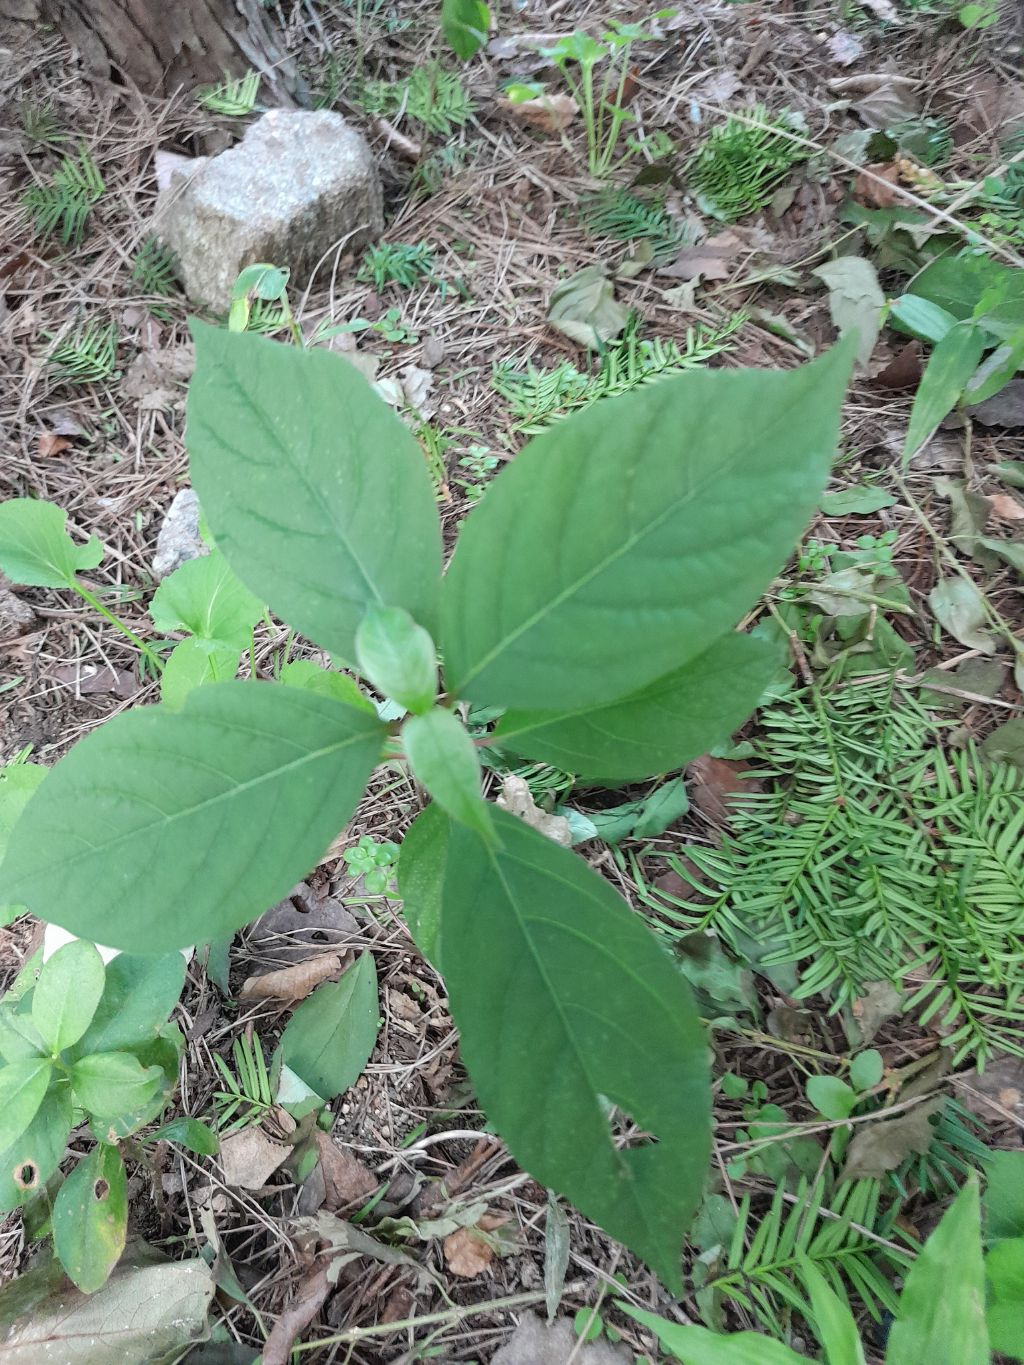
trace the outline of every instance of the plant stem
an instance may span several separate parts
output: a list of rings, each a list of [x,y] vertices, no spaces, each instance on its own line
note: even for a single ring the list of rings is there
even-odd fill
[[[527,1305],[546,1300],[546,1290],[513,1295],[485,1302],[459,1307],[363,1328],[354,1328],[330,1337],[321,1337],[314,1341],[294,1344],[291,1350],[296,1353],[318,1350],[334,1345],[356,1344],[361,1341],[436,1323],[454,1324],[473,1316]],[[564,1287],[563,1296],[582,1292],[587,1286],[580,1280]]]
[[[146,658],[159,674],[163,672],[163,660],[123,622],[99,600],[95,594],[76,579],[71,586],[90,606],[118,629]]]

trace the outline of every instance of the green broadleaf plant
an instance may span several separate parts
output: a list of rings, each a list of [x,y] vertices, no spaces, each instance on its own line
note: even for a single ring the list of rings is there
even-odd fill
[[[160,951],[233,933],[306,875],[350,816],[375,764],[405,762],[438,804],[421,814],[403,847],[398,873],[415,939],[443,970],[468,1069],[490,1119],[525,1167],[639,1252],[671,1288],[680,1290],[679,1242],[701,1192],[709,1144],[708,1052],[686,979],[606,881],[573,854],[483,800],[477,750],[494,742],[506,753],[564,758],[581,775],[644,777],[670,770],[724,738],[754,705],[778,666],[774,650],[732,631],[783,564],[822,494],[837,443],[839,406],[853,361],[849,344],[794,372],[691,372],[595,405],[536,438],[504,469],[466,520],[447,576],[442,580],[440,527],[431,477],[416,442],[355,369],[334,355],[194,323],[198,360],[187,415],[192,476],[219,551],[249,592],[341,661],[357,661],[368,681],[406,712],[395,753],[385,724],[348,679],[308,667],[281,681],[209,683],[189,692],[181,709],[138,707],[90,735],[49,773],[17,824],[0,876],[0,894],[79,934],[134,951]],[[359,1056],[341,1024],[371,962],[322,987],[295,1013],[282,1040],[285,1064],[321,1095],[345,1088],[365,1062],[376,1027],[376,991],[367,990]],[[502,732],[470,740],[460,723],[460,701],[507,711]],[[140,901],[132,868],[146,868],[146,895]]]
[[[58,1170],[73,1127],[87,1120],[98,1143],[58,1188],[52,1211],[54,1250],[68,1274],[79,1288],[90,1293],[104,1283],[124,1245],[127,1215],[125,1172],[118,1142],[159,1117],[177,1080],[182,1037],[167,1021],[181,991],[185,970],[181,953],[143,957],[118,956],[106,967],[93,944],[77,939],[58,949],[42,966],[37,980],[22,991],[14,988],[0,1001],[0,1212],[20,1207],[46,1187]],[[185,1136],[170,1130],[160,1135],[166,1140],[187,1140],[193,1149],[216,1150],[215,1138],[199,1121],[188,1119]]]

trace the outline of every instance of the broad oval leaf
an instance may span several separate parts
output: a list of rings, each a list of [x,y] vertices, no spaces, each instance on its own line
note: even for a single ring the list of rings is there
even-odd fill
[[[204,1122],[184,1115],[174,1119],[147,1137],[148,1142],[164,1141],[177,1143],[198,1155],[211,1156],[219,1152],[219,1138]]]
[[[750,714],[779,664],[780,652],[774,642],[730,632],[692,661],[624,698],[599,707],[567,707],[561,712],[507,712],[494,731],[494,742],[524,756],[546,762],[573,774],[619,781],[638,779],[677,768],[727,739]]]
[[[127,1179],[120,1152],[115,1146],[101,1142],[75,1168],[64,1182],[55,1199],[52,1217],[54,1248],[70,1279],[84,1292],[93,1292],[103,1285],[124,1249],[127,1229]]]
[[[441,14],[442,29],[449,45],[458,58],[464,62],[469,61],[486,42],[490,23],[490,11],[484,0],[443,0]]]
[[[184,983],[185,961],[180,951],[161,955],[144,955],[120,954],[107,965],[103,993],[86,1031],[73,1051],[72,1057],[93,1053],[116,1052],[151,1043],[177,1003]]]
[[[103,557],[103,545],[92,535],[84,546],[75,545],[66,531],[67,513],[46,501],[25,498],[8,500],[0,505],[0,569],[14,582],[22,585],[55,588],[73,586],[78,570],[95,568]]]
[[[225,935],[282,898],[309,871],[351,814],[380,752],[386,729],[373,715],[306,691],[260,682],[232,682],[196,689],[179,714],[148,706],[118,716],[87,737],[49,773],[18,822],[0,874],[0,898],[26,904],[33,913],[80,936],[133,952],[164,952]]]
[[[914,294],[939,305],[959,320],[974,319],[980,302],[987,297],[990,301],[984,309],[983,324],[986,330],[1002,339],[1008,339],[1024,325],[1024,271],[1009,267],[988,257],[974,254],[946,255],[931,261],[914,279]]]
[[[236,655],[250,643],[252,628],[264,612],[262,604],[238,579],[220,550],[214,548],[210,553],[185,562],[161,582],[150,604],[149,613],[157,629],[171,632],[184,631],[203,640],[231,647]]]
[[[485,840],[494,839],[494,829],[490,816],[490,808],[481,793],[482,770],[476,749],[465,728],[451,712],[436,707],[424,715],[410,717],[401,730],[402,745],[415,775],[442,809],[453,818],[470,826]]]
[[[144,1067],[133,1054],[125,1052],[92,1053],[81,1058],[71,1067],[71,1082],[76,1102],[89,1113],[102,1119],[115,1119],[135,1112],[147,1104],[165,1084],[164,1071],[158,1066]]]
[[[359,626],[356,635],[356,654],[360,671],[384,695],[397,701],[408,710],[417,713],[430,710],[437,692],[437,664],[435,647],[429,633],[416,623],[407,611],[398,607],[381,607],[371,605]]]
[[[889,317],[896,329],[930,344],[937,344],[957,324],[958,318],[937,304],[912,293],[908,293],[891,300]]]
[[[19,1206],[40,1189],[57,1169],[65,1153],[73,1122],[73,1109],[69,1085],[65,1081],[49,1090],[31,1122],[21,1135],[0,1154],[0,1211],[8,1211]]]
[[[908,1273],[900,1299],[897,1317],[890,1332],[886,1357],[887,1365],[989,1365],[990,1354],[985,1315],[985,1275],[981,1245],[980,1207],[977,1177],[972,1175],[929,1238]]]
[[[433,489],[423,454],[410,432],[350,363],[324,350],[298,348],[193,322],[197,368],[189,392],[187,440],[194,483],[218,546],[242,581],[290,625],[347,660],[353,660],[356,629],[370,603],[402,606],[431,632],[435,627],[441,568],[441,533]]]
[[[47,1045],[57,1054],[77,1043],[90,1024],[104,991],[105,971],[102,958],[93,943],[78,939],[65,944],[44,963],[31,998],[32,1022]]]
[[[44,1057],[28,1057],[0,1068],[0,1151],[6,1150],[25,1132],[41,1106],[52,1075],[51,1059]]]
[[[708,1045],[687,984],[665,951],[604,880],[576,856],[497,808],[493,815],[502,846],[490,848],[465,826],[451,823],[442,894],[444,972],[453,1014],[461,1032],[463,1056],[483,1107],[517,1159],[540,1182],[561,1193],[647,1262],[671,1290],[681,1293],[680,1252],[682,1238],[702,1191],[710,1145]],[[607,1104],[612,1103],[655,1140],[626,1151],[615,1146]]]
[[[359,708],[371,714],[377,714],[373,704],[361,691],[354,679],[347,674],[323,668],[310,660],[303,659],[290,662],[281,668],[278,679],[284,685],[311,691]]]
[[[852,365],[852,346],[845,341],[815,363],[793,371],[696,371],[617,398],[602,400],[540,435],[498,476],[463,528],[442,593],[443,644],[449,693],[490,705],[551,710],[613,701],[692,660],[728,631],[779,569],[821,496],[837,441],[840,402]]]
[[[166,709],[174,711],[181,710],[189,694],[197,688],[214,683],[231,681],[238,673],[239,649],[232,645],[217,644],[195,637],[189,637],[177,643],[168,658],[161,677],[161,700]]]
[[[372,954],[365,951],[337,982],[325,982],[295,1011],[285,1029],[281,1041],[282,1056],[288,1067],[319,1095],[329,1099],[344,1092],[358,1079],[371,1055],[379,1027],[379,1015],[376,968]]]

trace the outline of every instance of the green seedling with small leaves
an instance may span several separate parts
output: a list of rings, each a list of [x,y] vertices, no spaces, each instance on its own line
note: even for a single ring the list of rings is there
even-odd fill
[[[49,182],[32,186],[24,194],[23,201],[41,235],[57,235],[65,246],[80,244],[91,213],[106,189],[103,178],[86,145],[82,142],[77,156],[64,157]]]
[[[351,875],[361,877],[366,891],[371,895],[389,894],[398,858],[399,847],[390,841],[376,841],[372,836],[363,835],[354,847],[344,851],[343,858]]]
[[[159,1119],[177,1082],[183,1035],[168,1019],[181,993],[185,967],[180,952],[157,956],[117,956],[105,967],[98,949],[80,939],[60,947],[38,971],[26,969],[0,1003],[0,1209],[7,1211],[39,1199],[48,1207],[55,1254],[74,1283],[87,1293],[102,1286],[124,1248],[127,1225],[127,1182],[122,1150],[130,1136]],[[195,1120],[180,1120],[151,1134],[143,1141],[176,1140],[205,1155],[217,1150],[215,1137]],[[81,1126],[94,1145],[62,1181],[58,1174],[72,1131]]]
[[[97,383],[120,377],[116,368],[117,358],[118,332],[115,322],[106,324],[90,323],[80,327],[59,341],[49,353],[48,361],[65,381],[78,384]]]
[[[379,291],[394,282],[404,288],[412,288],[422,280],[433,280],[434,262],[432,249],[427,242],[414,243],[378,243],[367,248],[357,277],[362,280],[371,281]]]
[[[375,767],[403,763],[432,800],[404,837],[397,871],[406,920],[417,945],[442,973],[479,1103],[520,1164],[645,1259],[671,1289],[681,1291],[680,1242],[703,1187],[710,1142],[708,1047],[687,982],[670,955],[601,876],[576,855],[483,798],[480,752],[486,747],[612,784],[668,773],[728,737],[750,712],[780,665],[776,645],[734,629],[789,554],[823,492],[837,444],[840,405],[853,361],[848,343],[797,371],[694,371],[594,405],[543,432],[502,469],[463,523],[447,574],[434,486],[417,441],[354,367],[337,355],[194,322],[198,361],[189,396],[188,435],[192,478],[218,551],[250,594],[336,660],[319,687],[239,680],[195,686],[180,709],[140,705],[95,730],[50,771],[16,823],[0,873],[0,897],[75,933],[139,953],[226,937],[282,898],[314,866],[351,816]],[[323,1032],[300,1006],[281,1041],[284,1062],[321,1096],[353,1082],[376,1035],[377,1008],[372,958],[366,954],[341,981],[317,989],[364,1023]],[[492,728],[470,735],[465,709],[491,708]],[[357,675],[387,703],[388,723],[355,683]],[[651,1139],[625,1147],[618,1138],[628,1121]],[[147,869],[142,903],[125,865]]]
[[[1015,270],[969,250],[958,256],[946,256],[931,263],[914,279],[912,290],[891,302],[889,318],[893,326],[933,347],[913,403],[903,454],[904,468],[933,434],[941,422],[953,409],[979,404],[1003,390],[1024,365],[1024,271]]]
[[[212,112],[231,117],[244,117],[256,110],[260,83],[260,73],[251,68],[243,77],[226,79],[222,84],[211,87],[200,93],[199,100],[201,105]]]
[[[767,206],[775,192],[794,167],[807,159],[809,152],[796,135],[806,132],[801,116],[786,111],[772,118],[762,106],[754,106],[740,115],[731,116],[707,135],[686,167],[686,178],[696,195],[698,206],[723,222],[732,222]]]

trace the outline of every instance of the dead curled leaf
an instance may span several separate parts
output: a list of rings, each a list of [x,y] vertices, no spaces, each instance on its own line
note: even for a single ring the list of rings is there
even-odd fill
[[[37,448],[39,456],[43,458],[53,457],[72,447],[72,441],[64,436],[58,435],[52,432],[44,432],[39,435]]]
[[[875,163],[868,165],[858,174],[854,189],[855,200],[868,207],[877,208],[889,208],[901,202],[904,197],[896,191],[899,184],[899,167],[897,161],[886,163]]]
[[[988,498],[992,514],[996,519],[1006,521],[1015,521],[1024,520],[1024,505],[1016,498],[1009,494],[1000,494],[996,493]]]
[[[528,825],[555,842],[567,846],[571,845],[572,839],[569,821],[566,817],[549,814],[536,806],[526,780],[514,774],[510,774],[503,779],[502,791],[496,802],[498,806],[521,819]]]
[[[916,80],[886,72],[835,78],[829,81],[829,88],[841,97],[850,98],[853,107],[868,126],[881,129],[905,120],[919,113],[922,107],[917,92],[919,84]]]
[[[732,799],[760,789],[758,784],[747,777],[750,765],[743,762],[717,758],[710,755],[704,755],[693,760],[687,767],[686,773],[691,785],[690,793],[693,804],[711,824],[725,828],[730,822],[729,804]]]
[[[555,93],[519,102],[499,97],[498,106],[522,122],[546,132],[557,133],[568,127],[579,113],[579,106],[571,96],[563,93]]]
[[[248,977],[239,993],[239,999],[244,1002],[275,1000],[288,1006],[304,999],[322,982],[337,978],[350,961],[351,953],[328,952],[304,960],[294,965],[268,973]]]
[[[848,1146],[845,1166],[839,1180],[849,1180],[867,1177],[880,1179],[889,1171],[896,1169],[908,1155],[926,1153],[936,1133],[929,1120],[945,1103],[945,1097],[938,1096],[919,1105],[899,1117],[866,1125],[858,1130]]]
[[[629,310],[615,299],[613,284],[601,266],[589,266],[571,276],[556,287],[551,296],[548,311],[548,321],[551,326],[573,340],[592,349],[600,349],[601,344],[617,337],[625,327],[629,314]]]
[[[338,1212],[363,1203],[377,1190],[378,1182],[366,1166],[354,1155],[336,1144],[329,1135],[318,1128],[313,1135],[320,1158],[320,1164],[325,1186],[324,1207],[331,1212]]]
[[[291,1153],[293,1149],[290,1145],[273,1141],[258,1127],[250,1127],[221,1139],[220,1147],[220,1160],[225,1182],[234,1187],[248,1189],[261,1189],[273,1173]]]
[[[495,1258],[495,1250],[487,1235],[505,1224],[508,1219],[503,1216],[489,1213],[483,1215],[475,1226],[460,1228],[444,1239],[443,1248],[446,1263],[451,1273],[462,1278],[473,1278],[485,1272]]]
[[[739,252],[747,248],[747,244],[739,234],[730,228],[697,245],[684,247],[672,263],[661,268],[657,274],[686,281],[702,279],[710,280],[727,280],[731,273],[730,264]]]

